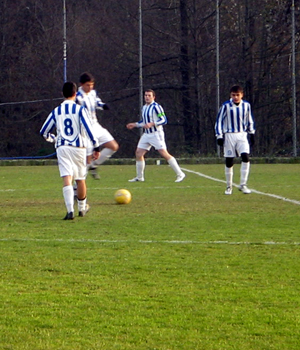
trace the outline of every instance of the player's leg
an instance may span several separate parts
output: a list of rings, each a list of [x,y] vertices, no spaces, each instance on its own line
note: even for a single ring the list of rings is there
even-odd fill
[[[63,195],[65,204],[67,211],[67,213],[64,219],[65,220],[73,220],[74,218],[74,193],[72,183],[72,176],[68,175],[62,177],[63,181]]]
[[[164,135],[164,131],[162,130],[154,133],[155,134],[150,134],[149,139],[149,141],[151,144],[168,163],[172,169],[176,174],[176,178],[175,182],[182,182],[185,177],[185,175],[179,166],[176,159],[167,151],[167,148]]]
[[[87,191],[85,177],[86,179],[86,156],[84,151],[80,152],[81,150],[81,149],[77,152],[76,157],[74,160],[74,177],[76,181],[77,185],[77,195],[78,213],[80,217],[83,217],[88,212],[90,207],[87,203]]]
[[[61,146],[56,149],[57,154],[58,164],[60,175],[63,181],[63,196],[67,212],[66,217],[65,215],[64,220],[74,220],[74,193],[72,183],[73,176],[72,157],[72,147]]]
[[[111,141],[105,143],[101,146],[105,146],[104,147],[101,151],[100,157],[97,160],[93,161],[93,165],[96,166],[103,164],[106,160],[110,158],[114,153],[118,151],[119,147],[118,143],[114,140],[111,140]]]
[[[87,175],[91,165],[93,156],[93,151],[94,147],[92,145],[90,141],[88,141],[88,146],[86,149],[86,166],[85,179]],[[75,178],[73,182],[74,197],[77,201],[77,184],[75,180]],[[91,169],[91,174],[94,178],[94,174],[93,176],[92,171]],[[97,172],[96,173],[97,175]]]
[[[144,156],[148,150],[141,148],[137,147],[135,155],[136,155],[136,177],[128,181],[131,182],[136,182],[141,181],[139,182],[144,182],[144,181],[145,161]]]
[[[250,150],[249,143],[247,137],[247,133],[241,133],[238,135],[239,139],[237,145],[237,151],[241,158],[242,159],[240,171],[240,185],[239,190],[243,192],[245,194],[250,194],[251,190],[247,188],[247,184],[250,170],[250,161],[249,156]]]
[[[177,160],[166,150],[168,149],[157,149],[157,150],[161,156],[165,159],[176,174],[177,175],[176,178],[175,182],[182,182],[185,177],[185,173],[183,172],[178,164]]]
[[[89,172],[94,179],[100,179],[100,178],[97,172],[97,166],[95,165],[94,164],[92,157],[92,153],[88,155],[87,156],[87,173]],[[89,152],[92,152],[92,150],[93,149],[89,148]],[[100,155],[101,157],[101,154]]]
[[[87,203],[86,188],[86,183],[84,179],[80,180],[76,180],[77,186],[77,199],[79,216],[82,217],[88,212],[90,207],[89,206]]]
[[[98,124],[96,124],[95,127],[98,137],[99,145],[104,148],[102,148],[100,156],[97,160],[92,161],[91,166],[90,164],[91,174],[96,180],[100,178],[97,172],[97,167],[102,164],[108,159],[119,149],[119,145],[118,144],[111,134],[110,134],[108,130],[102,127]]]
[[[240,185],[239,189],[245,194],[250,194],[251,192],[251,191],[247,186],[248,179],[250,170],[250,165],[249,154],[247,153],[242,153],[241,156],[242,159],[240,171]]]
[[[144,155],[150,150],[152,146],[149,142],[149,135],[145,134],[143,134],[140,139],[138,143],[137,148],[135,153],[136,159],[136,177],[130,180],[127,181],[132,182],[136,182],[138,181],[143,182],[144,180],[145,162]]]
[[[226,187],[225,194],[227,195],[231,195],[232,193],[233,176],[233,172],[234,158],[232,157],[229,157],[225,158],[225,169]]]
[[[234,133],[226,133],[224,136],[224,143],[223,148],[225,160],[225,169],[226,187],[225,194],[227,195],[231,195],[232,193],[233,179],[233,169],[235,152],[236,140],[236,134]]]

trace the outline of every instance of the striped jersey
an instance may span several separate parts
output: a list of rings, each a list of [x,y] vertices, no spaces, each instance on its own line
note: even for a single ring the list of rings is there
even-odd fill
[[[78,147],[86,147],[89,138],[94,146],[95,147],[99,146],[92,131],[92,127],[88,111],[83,107],[70,100],[65,100],[62,104],[55,108],[49,115],[41,128],[40,133],[45,139],[49,136],[51,130],[56,127],[57,134],[55,146],[57,148],[64,145]]]
[[[223,134],[228,133],[249,132],[247,133],[254,134],[255,132],[254,121],[251,110],[251,106],[249,102],[243,100],[237,105],[233,103],[232,99],[231,99],[223,103],[218,113],[215,125],[215,133],[218,138],[223,137]]]
[[[76,103],[87,108],[90,114],[92,120],[92,124],[98,122],[96,113],[96,109],[102,109],[105,104],[100,98],[97,94],[96,90],[92,90],[88,93],[85,93],[81,87],[80,86],[76,95]]]
[[[163,125],[167,124],[167,119],[163,109],[157,102],[153,101],[152,103],[148,105],[146,103],[143,107],[142,112],[142,118],[143,119],[138,122],[137,121],[137,126],[141,128],[146,124],[152,122],[156,123],[155,124],[154,126],[148,129],[144,129],[144,132],[149,134],[158,131],[163,130]]]

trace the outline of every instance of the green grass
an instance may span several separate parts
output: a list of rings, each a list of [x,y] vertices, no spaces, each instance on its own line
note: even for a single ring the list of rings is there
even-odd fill
[[[88,178],[88,199],[92,209],[86,217],[68,221],[62,220],[66,212],[62,195],[62,183],[56,166],[0,167],[1,190],[0,233],[0,350],[97,350],[209,350],[232,349],[241,350],[300,349],[300,297],[299,274],[300,246],[300,205],[255,193],[244,195],[235,188],[231,196],[224,196],[225,184],[201,177],[198,172],[224,181],[224,165],[182,165],[192,171],[182,183],[174,183],[175,175],[167,165],[146,167],[146,183],[127,183],[135,174],[135,166],[102,166],[100,182]],[[269,193],[300,201],[299,165],[285,164],[261,165],[252,165],[248,187],[264,193]],[[114,192],[120,188],[127,188],[132,194],[132,202],[128,205],[117,205],[114,201]],[[235,165],[235,183],[239,177],[239,165]]]

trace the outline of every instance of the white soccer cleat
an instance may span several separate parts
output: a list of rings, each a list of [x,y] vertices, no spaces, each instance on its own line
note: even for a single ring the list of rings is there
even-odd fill
[[[186,174],[182,172],[179,176],[178,174],[177,177],[175,181],[177,183],[183,181],[186,175],[184,175]]]
[[[243,192],[245,194],[250,194],[251,192],[251,190],[245,185],[240,185],[239,188],[239,190]]]
[[[140,178],[136,177],[134,178],[127,181],[129,182],[144,182],[144,178]]]
[[[225,195],[231,195],[232,193],[232,187],[228,186],[225,191]]]
[[[87,214],[90,209],[90,208],[89,204],[86,204],[86,206],[85,210],[79,211],[79,217],[83,217]]]

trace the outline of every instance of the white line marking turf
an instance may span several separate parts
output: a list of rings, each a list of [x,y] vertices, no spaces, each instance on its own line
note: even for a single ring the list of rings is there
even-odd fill
[[[165,240],[160,241],[158,240],[106,240],[82,239],[51,239],[17,238],[1,238],[0,242],[51,242],[74,243],[88,243],[111,244],[116,244],[114,243],[123,244],[137,243],[144,244],[163,244],[186,245],[190,244],[207,245],[211,244],[214,245],[275,245],[273,246],[279,245],[296,246],[300,245],[300,242],[277,242],[273,241],[259,242],[252,242],[218,241],[194,241],[186,240],[188,241],[173,240],[169,241]]]
[[[104,240],[82,239],[41,239],[19,238],[0,238],[0,242],[6,242],[10,241],[23,242],[29,241],[36,242],[52,242],[85,243],[96,243],[105,244],[120,243],[118,244],[127,243],[154,244],[158,243],[171,244],[194,244],[205,245],[209,244],[240,245],[283,245],[296,246],[300,245],[300,242],[276,242],[272,241],[262,242],[241,242],[219,241],[181,241],[177,240],[169,241],[142,240],[135,241],[131,240]],[[263,192],[255,190],[251,188],[252,193],[254,193],[270,197],[292,203],[300,206],[300,201],[294,200],[277,195]],[[222,183],[226,184],[226,181],[209,176],[205,174],[188,169],[183,168],[181,169],[185,171],[205,178],[213,181]],[[7,191],[16,191],[13,189],[8,189]],[[232,185],[238,188],[237,183]],[[2,192],[5,190],[0,190]]]
[[[281,200],[298,205],[300,205],[300,201],[295,200],[287,198],[274,194],[262,192],[251,188],[252,193],[254,193],[270,197]],[[182,170],[195,174],[213,181],[220,182],[226,184],[226,181],[222,180],[206,175],[202,173],[191,170],[184,168],[182,168]],[[238,188],[239,186],[240,185],[234,184],[233,185],[233,186]]]

